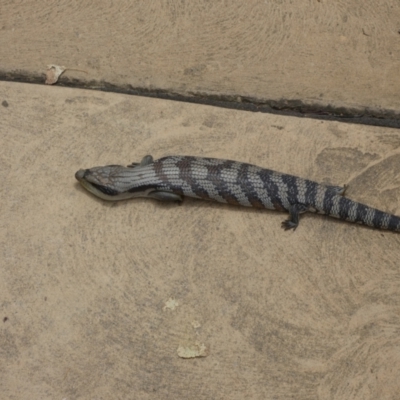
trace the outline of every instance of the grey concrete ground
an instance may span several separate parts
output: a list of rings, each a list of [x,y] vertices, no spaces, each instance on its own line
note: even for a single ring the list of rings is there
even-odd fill
[[[395,0],[362,0],[340,1],[316,0],[281,1],[259,0],[226,2],[201,0],[193,2],[169,1],[85,1],[53,2],[41,0],[33,4],[9,2],[1,5],[0,20],[0,71],[12,72],[25,71],[35,74],[43,73],[48,64],[67,66],[66,77],[89,81],[104,81],[125,88],[161,89],[186,95],[220,95],[278,101],[282,99],[299,100],[306,104],[329,105],[379,111],[385,109],[399,112],[400,38],[400,3]]]
[[[284,232],[280,226],[285,214],[237,208],[187,199],[181,207],[144,199],[108,204],[86,193],[73,178],[77,169],[112,163],[128,164],[150,153],[155,157],[182,154],[227,158],[247,162],[331,184],[348,184],[347,197],[400,215],[400,132],[392,129],[271,115],[78,89],[0,82],[0,399],[397,399],[399,391],[400,343],[400,234],[382,232],[314,215],[304,215],[296,232]],[[397,2],[353,2],[333,4],[324,0],[295,2],[206,3],[158,2],[78,3],[4,4],[0,16],[1,68],[8,71],[27,70],[36,73],[51,63],[88,70],[87,79],[104,79],[121,85],[132,84],[189,93],[193,91],[270,98],[293,97],[335,104],[398,110],[399,35],[395,31],[399,13]]]

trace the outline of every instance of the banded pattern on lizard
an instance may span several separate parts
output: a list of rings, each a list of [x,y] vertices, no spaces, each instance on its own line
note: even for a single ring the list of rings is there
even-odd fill
[[[119,165],[112,165],[79,170],[74,177],[90,192],[103,199],[113,201],[137,197],[146,197],[166,201],[182,201],[183,196],[244,206],[289,212],[289,218],[282,223],[284,230],[295,229],[299,223],[299,215],[306,212],[314,212],[376,228],[400,232],[400,217],[376,209],[344,197],[345,187],[325,185],[309,180],[244,163],[228,160],[187,156],[170,156],[155,160],[150,156],[145,156],[140,163],[133,163],[126,167]]]

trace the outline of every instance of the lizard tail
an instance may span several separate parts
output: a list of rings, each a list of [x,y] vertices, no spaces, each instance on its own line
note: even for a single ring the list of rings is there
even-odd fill
[[[315,207],[317,211],[338,219],[365,225],[375,228],[388,230],[398,232],[400,232],[400,217],[368,206],[339,195],[335,194],[331,196],[326,196],[322,204],[316,204]]]

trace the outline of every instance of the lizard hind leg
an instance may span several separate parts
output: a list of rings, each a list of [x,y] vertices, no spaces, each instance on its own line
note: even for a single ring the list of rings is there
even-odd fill
[[[348,189],[348,185],[338,186],[334,186],[328,185],[327,187],[338,195],[344,196],[347,189]]]
[[[288,230],[293,229],[293,231],[296,229],[299,223],[299,215],[304,212],[308,211],[309,207],[304,204],[296,203],[298,204],[291,205],[290,209],[289,210],[289,218],[286,220],[282,222],[282,227],[284,230]]]

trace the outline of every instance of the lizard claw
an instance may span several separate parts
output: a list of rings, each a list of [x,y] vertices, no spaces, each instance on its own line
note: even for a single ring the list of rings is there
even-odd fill
[[[281,225],[284,230],[286,231],[292,229],[293,229],[294,232],[298,225],[299,224],[296,224],[292,221],[289,218],[288,220],[284,220]]]

